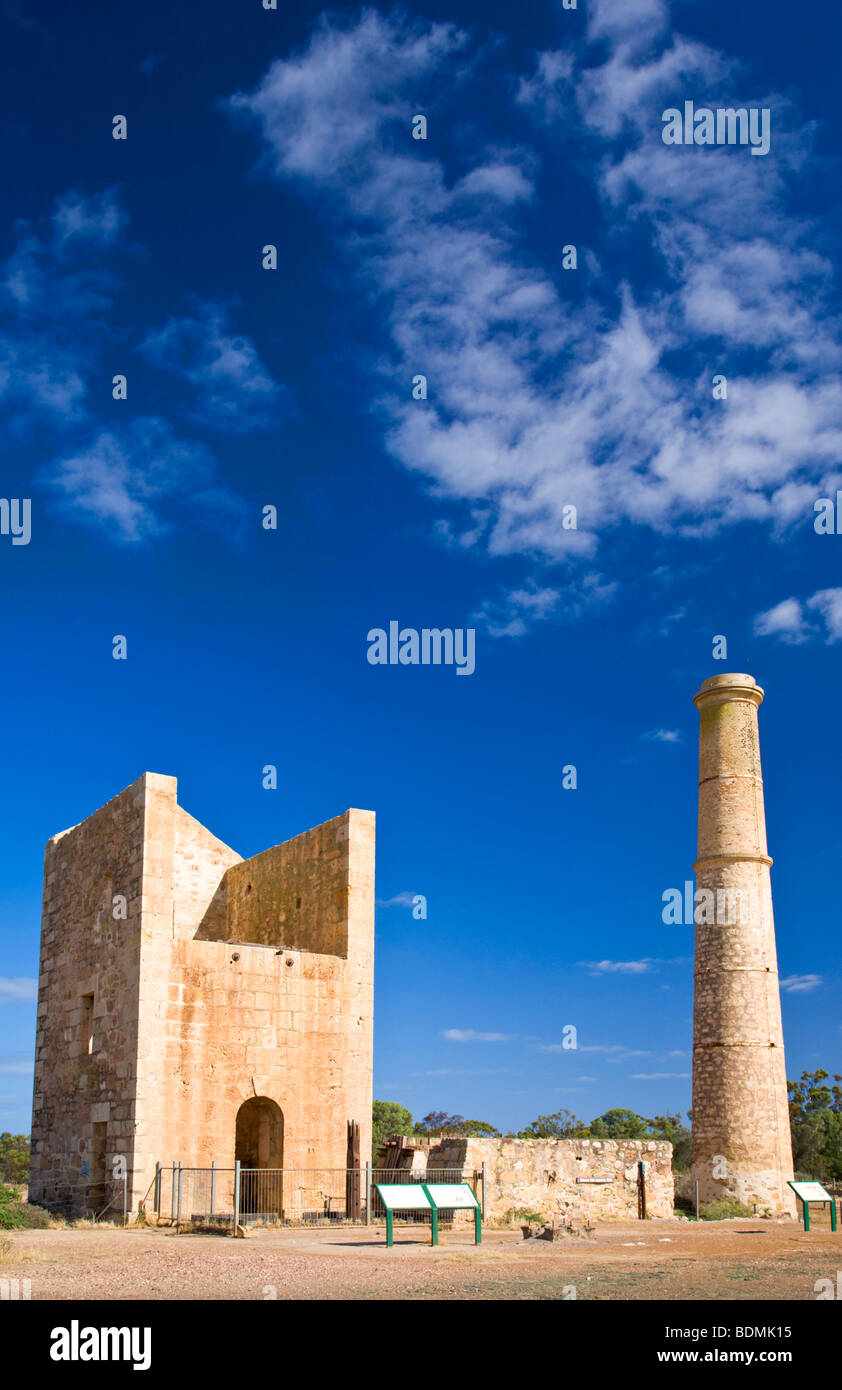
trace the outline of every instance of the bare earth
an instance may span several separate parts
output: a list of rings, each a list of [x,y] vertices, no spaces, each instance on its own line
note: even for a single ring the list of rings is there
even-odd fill
[[[752,1219],[713,1223],[657,1222],[602,1225],[591,1240],[524,1241],[520,1232],[484,1231],[482,1245],[476,1249],[468,1232],[446,1233],[435,1250],[420,1228],[401,1228],[390,1250],[380,1229],[258,1231],[245,1239],[148,1229],[81,1228],[0,1233],[0,1278],[30,1279],[32,1300],[261,1300],[270,1298],[300,1300],[458,1299],[517,1300],[816,1300],[815,1281],[835,1278],[842,1267],[842,1235],[817,1222],[808,1234],[793,1222],[775,1224]]]

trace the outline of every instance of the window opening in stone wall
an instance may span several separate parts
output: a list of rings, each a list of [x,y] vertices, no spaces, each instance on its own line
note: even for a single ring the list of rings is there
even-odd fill
[[[94,993],[82,995],[81,1002],[82,1017],[81,1022],[81,1038],[83,1054],[92,1055],[94,1051],[93,1019],[94,1015]]]

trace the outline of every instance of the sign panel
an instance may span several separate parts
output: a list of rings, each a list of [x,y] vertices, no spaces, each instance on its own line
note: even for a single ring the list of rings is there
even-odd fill
[[[468,1184],[439,1184],[427,1182],[425,1187],[437,1209],[477,1209],[480,1205],[474,1193]]]
[[[394,1211],[407,1210],[429,1210],[431,1205],[420,1183],[407,1183],[405,1184],[375,1184],[376,1189],[387,1210]]]
[[[829,1202],[833,1200],[820,1183],[816,1181],[798,1182],[789,1180],[788,1184],[801,1200],[807,1202]]]

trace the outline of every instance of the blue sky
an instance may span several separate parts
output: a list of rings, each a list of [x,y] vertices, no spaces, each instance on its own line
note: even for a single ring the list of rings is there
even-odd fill
[[[662,924],[661,893],[689,878],[695,850],[697,717],[691,696],[709,674],[749,670],[768,692],[760,715],[788,1069],[842,1068],[838,907],[842,536],[816,534],[814,502],[842,490],[842,337],[836,276],[840,231],[837,43],[842,25],[816,0],[790,5],[581,1],[575,12],[547,2],[262,8],[260,1],[177,8],[152,1],[142,8],[3,4],[5,191],[0,247],[0,406],[4,419],[4,497],[32,499],[30,544],[0,535],[0,605],[7,655],[0,933],[0,1129],[29,1130],[43,844],[148,770],[177,775],[181,804],[245,857],[355,805],[378,813],[375,1094],[422,1113],[440,1108],[515,1128],[562,1106],[587,1119],[617,1104],[648,1114],[688,1109],[693,931]],[[684,104],[769,108],[772,148],[665,146],[661,112]],[[369,665],[366,634],[393,619],[408,627],[476,628],[476,668]],[[576,1026],[580,1048],[560,1051],[564,1026]],[[278,765],[278,790],[263,790],[261,769]],[[128,660],[112,660],[113,635],[127,636]],[[427,920],[412,919],[412,895],[427,897]],[[277,246],[278,269],[261,268],[263,246]],[[278,507],[277,531],[262,529],[264,506]],[[415,115],[427,116],[427,140],[411,138]],[[112,399],[114,375],[127,376],[127,399]],[[112,139],[114,115],[127,117],[127,139]],[[577,766],[578,788],[562,789],[567,764]],[[727,661],[712,658],[716,636],[727,637]],[[412,399],[416,375],[427,377],[427,399]]]

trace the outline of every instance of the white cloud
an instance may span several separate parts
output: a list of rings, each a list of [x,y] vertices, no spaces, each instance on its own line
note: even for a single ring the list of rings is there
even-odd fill
[[[535,622],[552,615],[562,622],[578,621],[584,612],[594,610],[613,601],[618,594],[619,586],[616,582],[605,582],[598,573],[586,572],[561,588],[540,587],[531,580],[523,586],[506,592],[498,598],[484,601],[472,616],[473,620],[483,625],[493,637],[517,637],[523,635]]]
[[[57,200],[53,216],[53,232],[54,246],[64,249],[70,241],[82,242],[97,249],[112,245],[118,242],[129,221],[128,215],[119,203],[116,190],[112,188],[101,193],[87,196],[71,191]]]
[[[678,958],[643,958],[632,961],[614,961],[610,960],[594,961],[583,961],[578,963],[591,971],[593,975],[612,973],[627,974],[638,974],[647,973],[661,965],[679,965],[688,963],[688,959],[684,957]]]
[[[618,1064],[623,1062],[629,1058],[637,1056],[644,1057],[648,1057],[653,1055],[651,1050],[625,1050],[621,1053],[614,1056],[607,1057],[606,1060],[609,1064]]]
[[[8,412],[7,432],[12,439],[25,438],[41,423],[60,427],[81,422],[87,417],[87,381],[97,368],[98,354],[111,335],[106,319],[119,283],[104,261],[105,253],[120,242],[127,220],[113,189],[87,197],[72,191],[56,201],[49,223],[39,232],[26,223],[18,223],[16,247],[0,268],[0,411]]]
[[[395,906],[410,907],[414,906],[414,900],[417,895],[409,892],[402,892],[387,900],[377,900],[376,905],[383,908],[387,908]]]
[[[195,388],[195,402],[182,411],[187,418],[221,432],[237,434],[269,429],[280,420],[287,393],[270,375],[261,360],[252,339],[233,328],[227,305],[195,301],[195,314],[191,317],[171,317],[163,327],[150,331],[138,350],[156,366],[174,372]]]
[[[803,643],[811,630],[805,620],[802,605],[796,598],[790,598],[780,602],[772,608],[757,615],[754,621],[754,633],[759,636],[772,636],[791,644]]]
[[[7,1000],[34,1000],[37,996],[37,980],[24,977],[0,977],[0,1001]]]
[[[747,520],[776,529],[798,521],[811,483],[835,467],[842,448],[842,353],[838,323],[830,312],[834,267],[813,249],[812,226],[789,212],[790,187],[808,174],[811,134],[780,97],[762,95],[774,113],[773,158],[752,159],[745,150],[666,148],[660,140],[662,106],[696,92],[738,103],[740,75],[729,57],[667,32],[668,8],[659,0],[632,0],[621,6],[604,1],[591,8],[587,42],[540,55],[514,98],[547,127],[594,185],[606,224],[606,252],[633,227],[652,247],[652,261],[634,283],[632,263],[613,303],[582,263],[583,286],[572,301],[555,262],[544,269],[529,250],[519,211],[539,184],[534,150],[501,150],[472,131],[473,167],[453,176],[430,146],[408,140],[408,122],[420,103],[433,110],[445,91],[464,94],[484,55],[455,27],[367,11],[336,21],[322,18],[304,48],[273,63],[252,92],[232,97],[228,108],[258,127],[265,168],[319,203],[364,292],[382,306],[384,386],[377,403],[387,449],[430,484],[441,505],[468,506],[473,522],[458,542],[497,555],[582,567],[611,530],[626,524],[700,538]],[[518,595],[564,592],[537,580],[488,609],[495,634],[518,636],[532,620],[563,615],[564,601],[528,605]],[[430,398],[416,403],[392,387],[424,369]],[[728,402],[712,400],[711,379],[720,369],[729,372]],[[578,506],[578,530],[565,530],[560,522],[569,503]]]
[[[415,1077],[465,1076],[480,1076],[512,1074],[513,1068],[492,1068],[470,1069],[441,1068],[411,1073]]]
[[[675,1073],[657,1072],[659,1073],[637,1074],[633,1074],[631,1079],[636,1080],[653,1080],[676,1079],[689,1079],[692,1073]]]
[[[41,446],[55,457],[36,476],[52,490],[66,514],[104,532],[115,542],[134,545],[166,532],[176,517],[188,521],[196,517],[228,534],[238,535],[245,504],[220,480],[215,459],[203,445],[178,439],[167,422],[153,416],[132,418],[118,430],[97,422],[89,401],[89,382],[109,380],[115,368],[102,366],[118,337],[110,318],[120,280],[107,264],[108,252],[124,248],[128,218],[114,188],[87,196],[72,190],[56,200],[50,217],[37,227],[19,223],[17,245],[0,269],[0,412],[6,414],[6,437],[16,443],[45,428],[63,442]],[[231,330],[223,305],[198,306],[196,319],[173,321],[147,342],[148,351],[202,388],[200,422],[219,428],[254,428],[270,420],[283,392],[268,377],[250,341]]]
[[[648,972],[652,966],[652,961],[648,959],[633,961],[612,961],[607,959],[598,962],[586,961],[579,963],[588,968],[594,974],[612,973],[631,974],[639,974]]]
[[[652,730],[640,736],[644,741],[653,741],[673,744],[682,742],[682,734],[676,730],[662,729]]]
[[[476,620],[484,624],[492,636],[519,636],[525,632],[530,621],[545,616],[556,608],[560,597],[558,590],[548,588],[519,589],[510,591],[496,602],[486,601],[474,616]]]
[[[807,607],[818,612],[825,624],[827,644],[834,643],[842,639],[842,588],[833,588],[819,591],[807,600]]]
[[[790,993],[807,993],[819,987],[823,984],[822,976],[815,974],[807,974],[803,975],[793,975],[780,980],[780,989]]]
[[[494,1042],[511,1040],[509,1035],[496,1032],[484,1032],[468,1029],[449,1029],[442,1032],[442,1037],[450,1041],[463,1042],[477,1041],[484,1042]]]
[[[167,530],[169,524],[162,511],[162,504],[179,507],[182,519],[195,514],[220,514],[230,522],[239,519],[242,504],[237,496],[216,482],[216,464],[212,454],[203,445],[178,439],[168,422],[154,417],[134,417],[118,431],[103,428],[78,452],[57,458],[41,475],[64,509],[76,519],[103,530],[115,543],[140,544]]]
[[[802,644],[821,633],[821,626],[808,622],[807,611],[817,614],[824,626],[824,641],[830,645],[842,639],[842,588],[831,588],[818,591],[803,602],[794,597],[783,600],[772,608],[757,615],[754,621],[754,631],[756,635],[773,637],[784,643],[794,645]]]
[[[633,42],[646,43],[665,26],[668,16],[666,0],[624,0],[623,5],[617,5],[615,0],[590,0],[588,11],[588,25],[591,38],[622,38]]]
[[[606,1054],[607,1062],[621,1062],[631,1057],[640,1056],[652,1056],[651,1050],[636,1050],[620,1044],[607,1045],[601,1044],[579,1045],[575,1049],[560,1043],[540,1045],[537,1050],[542,1053],[555,1054],[561,1054],[571,1052],[585,1052]]]
[[[592,1044],[590,1045],[580,1045],[578,1051],[583,1052],[604,1053],[609,1061],[622,1061],[631,1056],[648,1056],[652,1055],[650,1051],[634,1050],[625,1045],[614,1044],[610,1045]]]

